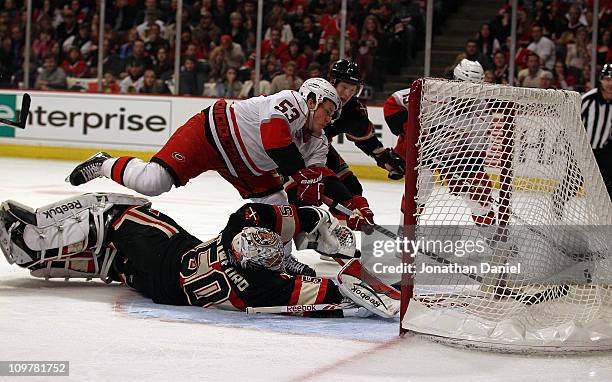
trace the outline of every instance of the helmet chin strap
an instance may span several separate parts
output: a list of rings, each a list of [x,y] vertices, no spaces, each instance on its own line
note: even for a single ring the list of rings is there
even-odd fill
[[[310,133],[312,133],[313,129],[314,121],[314,115],[319,105],[317,103],[314,109],[310,109],[309,107],[308,115],[307,128]]]

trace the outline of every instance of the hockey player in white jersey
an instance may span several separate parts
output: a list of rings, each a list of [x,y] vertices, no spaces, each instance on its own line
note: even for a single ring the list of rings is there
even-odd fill
[[[431,108],[430,114],[435,116],[421,126],[421,134],[439,143],[435,145],[436,150],[421,153],[421,161],[427,163],[429,170],[424,168],[419,178],[419,186],[421,199],[416,202],[422,206],[430,195],[433,182],[427,174],[436,169],[447,183],[451,193],[463,197],[472,212],[472,220],[478,225],[490,225],[495,223],[495,214],[491,201],[492,184],[483,166],[488,140],[487,132],[490,126],[490,118],[483,117],[488,101],[477,101],[470,99],[455,99],[448,97],[444,99],[429,100],[426,98],[422,99],[422,108]],[[392,132],[399,137],[394,151],[404,159],[406,154],[405,132],[410,129],[408,117],[410,88],[396,91],[388,98],[383,107],[385,119]],[[464,59],[454,69],[454,79],[478,84],[483,82],[484,74],[482,67],[478,62]],[[404,205],[402,198],[402,213]]]
[[[308,167],[312,161],[318,162],[318,157],[327,155],[327,142],[322,129],[331,121],[341,106],[341,101],[334,87],[324,79],[314,78],[305,82],[298,92],[287,90],[268,96],[256,97],[246,100],[229,103],[222,99],[195,115],[176,131],[160,151],[153,156],[150,162],[127,156],[114,158],[104,153],[98,153],[75,168],[67,179],[73,185],[79,185],[102,176],[107,177],[122,185],[148,196],[158,195],[176,187],[183,186],[191,179],[208,170],[216,171],[236,188],[242,197],[259,203],[288,204],[280,172],[290,177],[297,183],[299,199],[309,204],[320,205],[323,191],[323,169],[316,167]],[[296,267],[296,273],[302,273],[308,267]]]

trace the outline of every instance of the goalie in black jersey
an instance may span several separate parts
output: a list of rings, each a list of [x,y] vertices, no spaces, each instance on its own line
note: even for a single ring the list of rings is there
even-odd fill
[[[244,311],[248,307],[285,306],[315,304],[334,304],[353,305],[384,317],[393,317],[399,311],[399,293],[388,286],[384,293],[379,293],[381,286],[372,287],[361,279],[361,266],[357,259],[351,259],[334,279],[284,274],[283,244],[294,238],[299,249],[312,248],[326,254],[353,257],[356,252],[354,234],[325,210],[315,207],[247,203],[231,215],[225,228],[213,239],[203,242],[190,234],[168,216],[152,208],[147,199],[120,194],[99,193],[82,195],[60,201],[36,210],[13,201],[5,201],[0,207],[0,247],[8,261],[30,270],[33,276],[48,278],[100,278],[107,283],[122,282],[149,297],[156,303],[174,305],[213,306]]]

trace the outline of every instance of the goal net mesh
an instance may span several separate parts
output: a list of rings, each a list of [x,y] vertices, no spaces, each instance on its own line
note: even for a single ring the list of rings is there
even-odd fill
[[[402,329],[430,336],[436,340],[462,345],[492,348],[502,351],[575,351],[612,348],[612,342],[612,248],[611,244],[612,206],[581,122],[580,95],[574,92],[520,88],[424,78],[414,83],[411,90],[409,127],[415,134],[407,135],[407,168],[416,163],[414,175],[407,174],[405,225],[414,228],[408,236],[421,242],[422,250],[404,256],[404,261],[414,266],[412,277],[404,276],[403,298]]]

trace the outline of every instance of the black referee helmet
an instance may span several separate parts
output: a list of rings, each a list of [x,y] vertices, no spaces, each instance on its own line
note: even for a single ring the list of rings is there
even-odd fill
[[[600,73],[600,80],[602,80],[605,78],[612,78],[612,63],[605,63]]]

